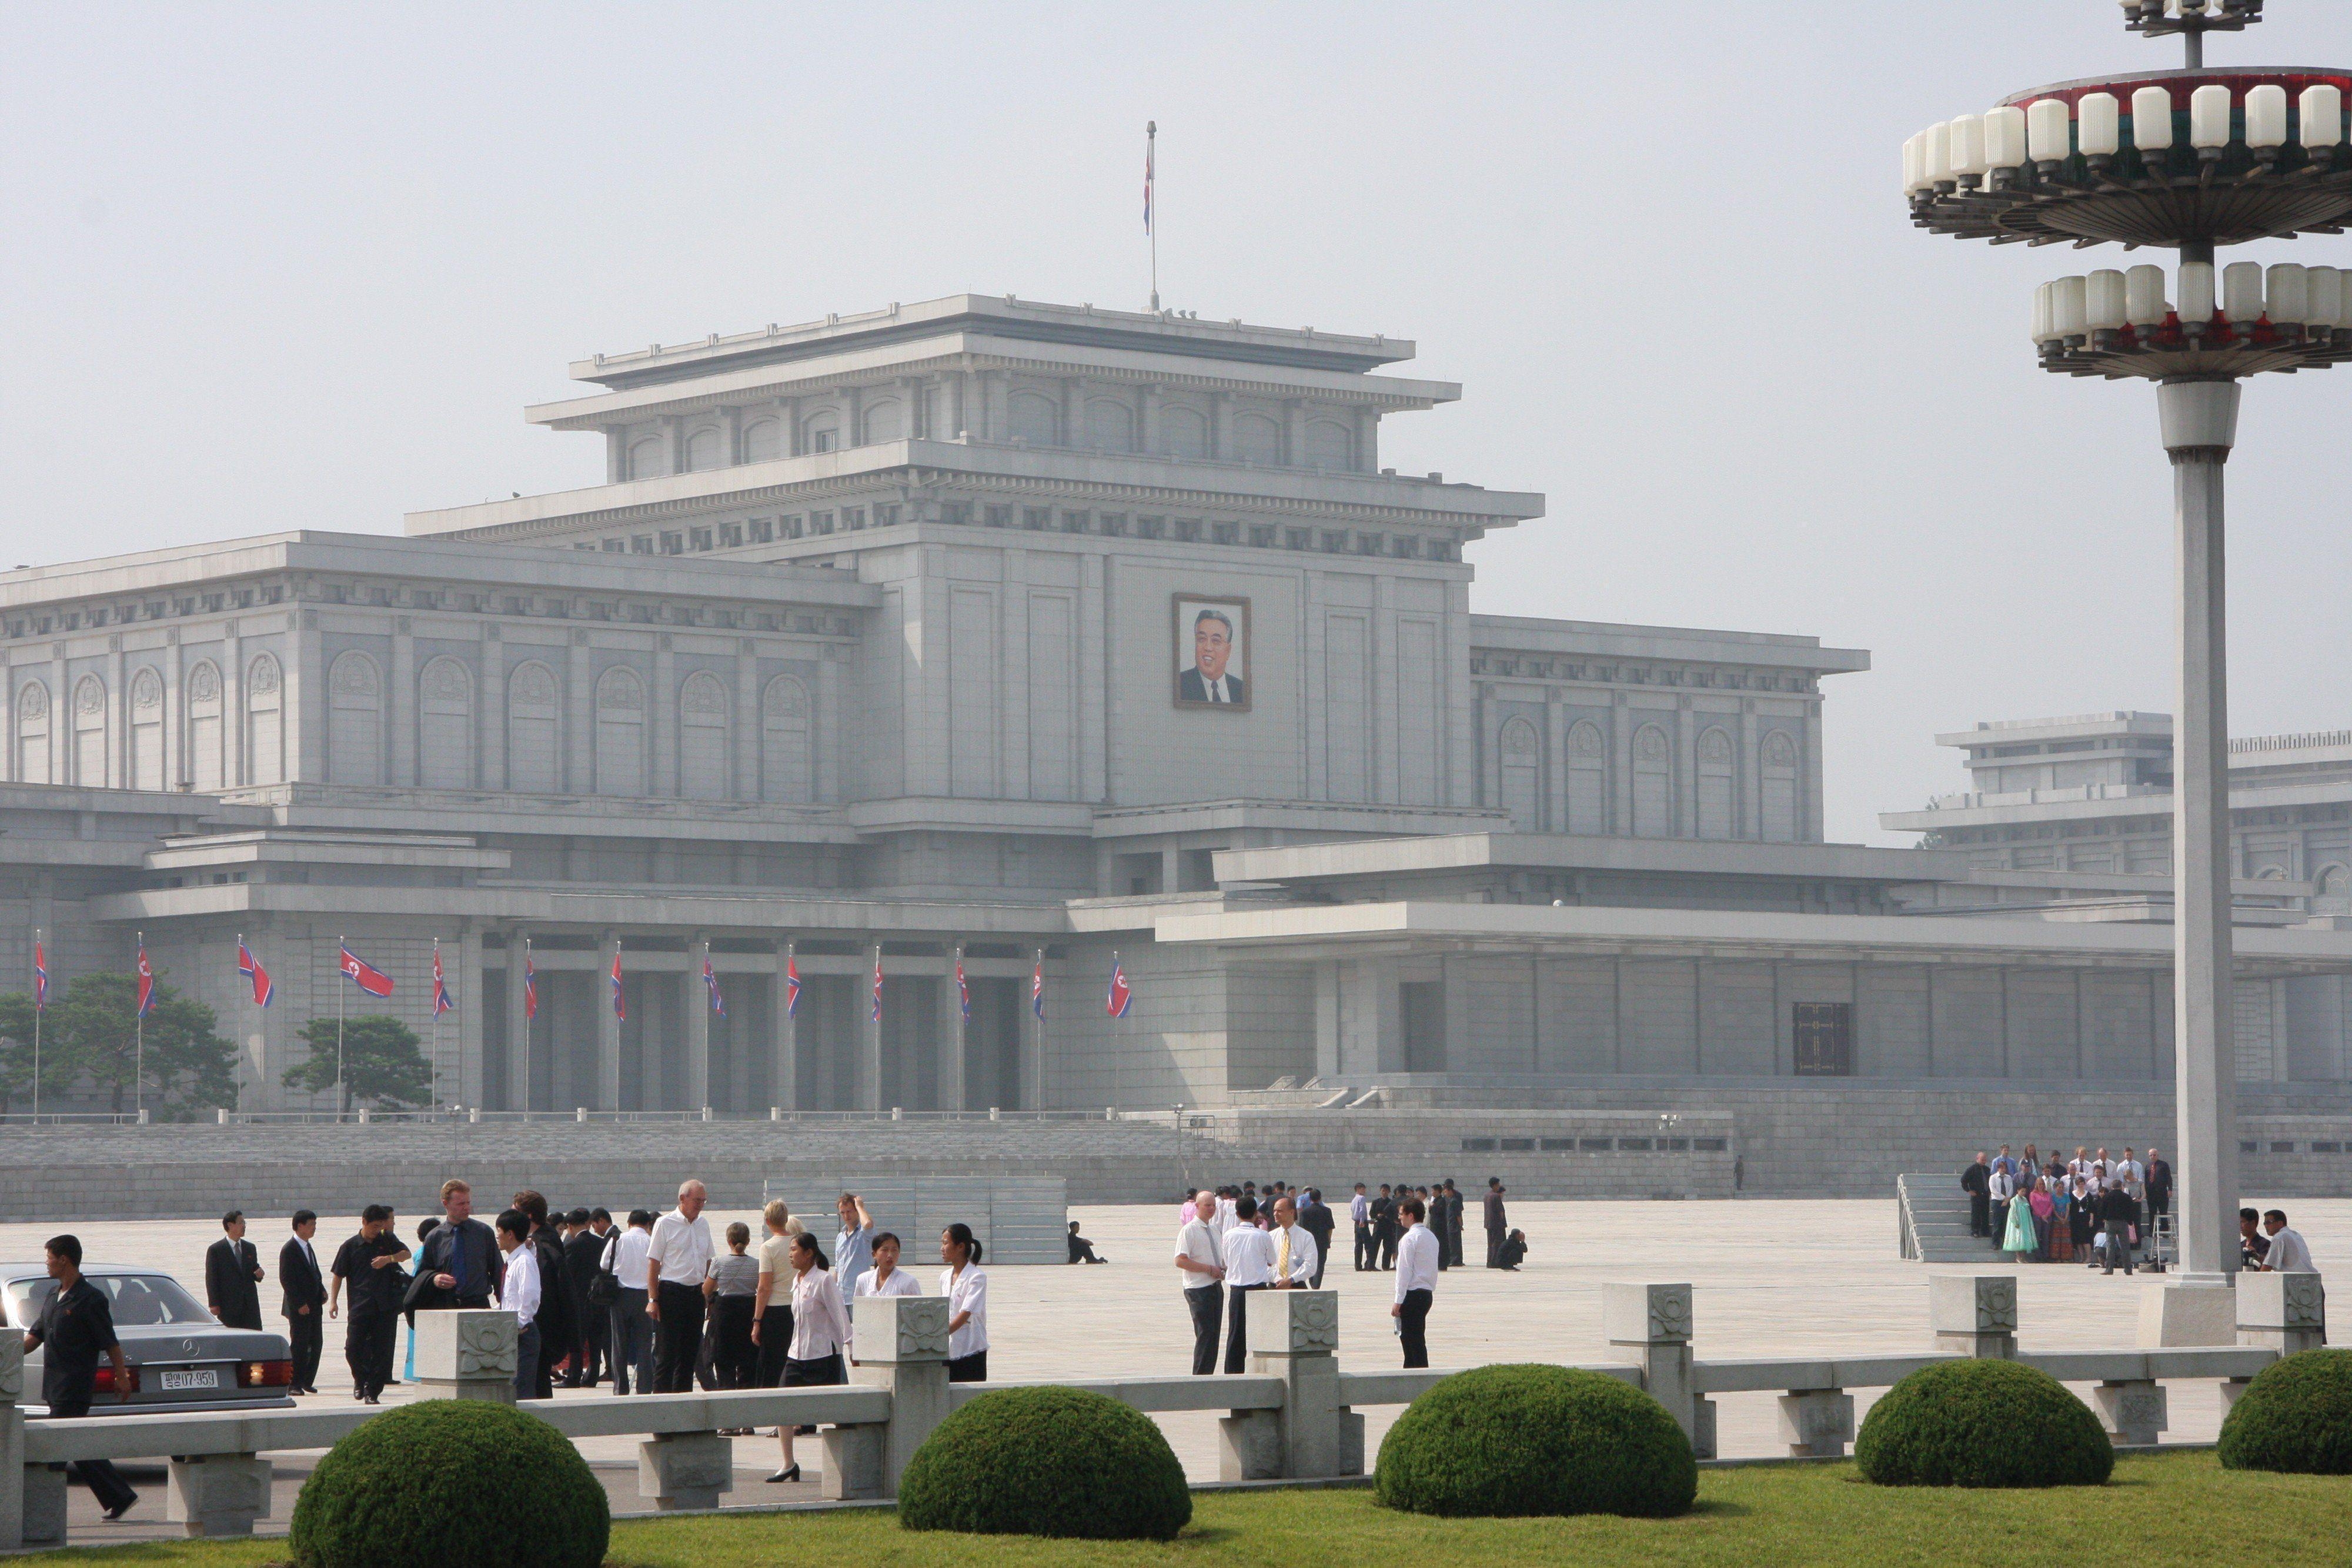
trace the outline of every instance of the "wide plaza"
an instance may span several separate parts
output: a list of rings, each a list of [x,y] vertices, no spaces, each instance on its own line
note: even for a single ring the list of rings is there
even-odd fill
[[[1473,1267],[1444,1275],[1431,1322],[1432,1362],[1444,1368],[1519,1360],[1584,1364],[1617,1360],[1601,1329],[1601,1285],[1609,1281],[1689,1281],[1694,1287],[1695,1349],[1706,1358],[1927,1351],[1927,1267],[1897,1258],[1894,1201],[1874,1198],[1517,1204],[1511,1222],[1529,1234],[1531,1255],[1516,1274]],[[1103,1266],[991,1268],[991,1371],[998,1383],[1175,1375],[1187,1364],[1190,1334],[1171,1259],[1174,1229],[1174,1204],[1073,1208],[1072,1217],[1109,1261]],[[2053,1263],[2000,1267],[2020,1276],[2020,1345],[2026,1350],[2128,1348],[2134,1342],[2143,1281]],[[201,1289],[204,1250],[220,1232],[204,1221],[127,1221],[74,1226],[93,1261],[152,1264]],[[1341,1299],[1339,1361],[1350,1370],[1380,1370],[1398,1364],[1388,1312],[1392,1276],[1354,1273],[1344,1255],[1324,1281]],[[169,1539],[160,1464],[122,1524],[100,1525],[86,1491],[72,1490],[76,1542]],[[1727,1459],[1781,1454],[1772,1396],[1722,1396],[1719,1441]],[[737,1439],[733,1506],[816,1501],[815,1466],[798,1487],[765,1486],[776,1450],[772,1438]],[[2324,1271],[2352,1250],[2352,1200],[2304,1199],[2288,1206]],[[1217,1479],[1215,1416],[1198,1413],[1159,1417],[1194,1483]],[[619,1513],[650,1509],[637,1495],[634,1438],[583,1442]],[[2214,1384],[2173,1388],[2168,1443],[2210,1442],[2221,1416]],[[285,1219],[254,1216],[251,1232],[273,1277],[262,1291],[267,1326],[280,1333],[274,1262]],[[282,1454],[270,1531],[283,1531],[310,1454]],[[339,1324],[331,1324],[317,1404],[349,1400]],[[0,1259],[34,1258],[53,1227],[0,1225]],[[919,1278],[936,1294],[935,1238],[924,1238]],[[1397,1408],[1369,1410],[1368,1446],[1374,1450]],[[356,1225],[336,1217],[321,1223],[322,1253]],[[601,1390],[558,1393],[559,1399],[613,1398]],[[752,1215],[711,1211],[714,1228]],[[388,1404],[416,1396],[406,1385],[387,1392]],[[630,1195],[561,1195],[604,1199],[618,1207]],[[1856,1391],[1862,1411],[1875,1391]]]

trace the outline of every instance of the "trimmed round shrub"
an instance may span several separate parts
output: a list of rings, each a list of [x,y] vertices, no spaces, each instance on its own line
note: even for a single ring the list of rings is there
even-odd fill
[[[915,1452],[899,1483],[898,1519],[904,1529],[1091,1539],[1171,1539],[1192,1519],[1192,1500],[1182,1469],[1159,1427],[1145,1414],[1099,1394],[1068,1387],[1034,1386],[984,1392],[950,1414]]]
[[[291,1522],[291,1547],[300,1568],[597,1568],[604,1562],[611,1518],[604,1490],[571,1441],[551,1426],[509,1406],[478,1400],[432,1399],[387,1410],[348,1434],[324,1456],[299,1495]]]
[[[2110,1439],[2091,1410],[2050,1375],[2022,1364],[1997,1359],[1959,1360],[1925,1368],[1898,1381],[1872,1408],[1858,1435],[1853,1456],[1864,1479],[1880,1485],[2025,1488],[2105,1484],[2116,1461]]]
[[[1696,1466],[1690,1442],[1661,1404],[1626,1383],[1599,1374],[1545,1364],[1500,1364],[1448,1376],[1412,1402],[1381,1443],[1376,1468],[1376,1496],[1387,1507],[1434,1515],[1502,1517],[1604,1513],[1637,1517],[1670,1517],[1688,1511],[1696,1494]]]
[[[2352,1349],[2317,1349],[2289,1355],[2261,1371],[2242,1394],[2221,1427],[2218,1452],[2221,1464],[2227,1469],[2334,1475],[2352,1473]]]

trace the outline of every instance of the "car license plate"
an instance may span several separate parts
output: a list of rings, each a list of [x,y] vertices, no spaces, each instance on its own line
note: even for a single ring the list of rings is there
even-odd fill
[[[196,1369],[198,1370],[163,1371],[161,1375],[161,1386],[164,1392],[200,1390],[216,1390],[220,1387],[218,1369]]]

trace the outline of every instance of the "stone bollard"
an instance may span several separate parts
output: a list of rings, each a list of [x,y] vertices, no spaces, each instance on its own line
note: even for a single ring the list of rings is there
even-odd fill
[[[2012,1276],[1935,1275],[1930,1278],[1930,1316],[1935,1349],[1979,1359],[2014,1359],[2017,1354],[2016,1337],[2018,1323],[2016,1281]]]
[[[420,1311],[415,1314],[418,1379],[429,1396],[480,1399],[513,1404],[513,1382],[518,1367],[518,1322],[513,1312],[495,1308]]]
[[[657,1433],[639,1445],[639,1495],[653,1500],[658,1511],[716,1510],[721,1496],[732,1489],[733,1452],[731,1440],[714,1432]]]
[[[2267,1346],[2284,1356],[2326,1344],[2325,1293],[2323,1277],[2315,1273],[2241,1272],[2237,1277],[2236,1296],[2237,1341],[2242,1344]]]
[[[1780,1432],[1792,1457],[1841,1458],[1855,1437],[1855,1402],[1852,1396],[1836,1389],[1793,1391],[1779,1398]]]
[[[1612,1346],[1639,1350],[1644,1388],[1666,1408],[1690,1440],[1698,1458],[1713,1458],[1716,1448],[1714,1403],[1699,1396],[1692,1385],[1692,1291],[1688,1283],[1664,1284],[1603,1282],[1603,1331]]]
[[[851,1383],[887,1388],[892,1396],[888,1425],[881,1431],[874,1488],[854,1495],[895,1498],[900,1479],[917,1449],[950,1412],[950,1389],[946,1368],[949,1347],[949,1303],[944,1297],[868,1297],[856,1299],[851,1309],[857,1364],[849,1370]],[[824,1477],[829,1489],[838,1469],[847,1471],[867,1462],[865,1454],[847,1451],[871,1446],[872,1428],[835,1427],[825,1430]],[[845,1437],[845,1457],[837,1467],[831,1440],[835,1432],[866,1436]]]
[[[2104,1427],[2118,1446],[2155,1446],[2168,1424],[2168,1406],[2165,1388],[2154,1380],[2110,1380],[2094,1388],[2094,1400]]]
[[[270,1516],[273,1478],[271,1462],[252,1453],[171,1458],[168,1465],[167,1521],[181,1526],[183,1534],[192,1538],[251,1536],[256,1521]]]
[[[1338,1294],[1328,1291],[1271,1290],[1246,1293],[1247,1336],[1255,1372],[1283,1378],[1286,1402],[1280,1410],[1244,1410],[1220,1418],[1220,1478],[1224,1480],[1318,1478],[1361,1475],[1364,1468],[1364,1417],[1340,1404],[1338,1361]]]

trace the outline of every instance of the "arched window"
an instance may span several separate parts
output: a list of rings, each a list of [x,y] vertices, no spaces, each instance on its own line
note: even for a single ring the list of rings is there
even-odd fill
[[[1766,736],[1763,745],[1759,800],[1761,808],[1763,837],[1769,841],[1795,842],[1798,837],[1797,809],[1797,744],[1786,731],[1775,729]]]
[[[1135,447],[1133,413],[1124,402],[1098,398],[1087,405],[1087,442],[1090,446],[1114,453],[1131,452]]]
[[[836,411],[825,410],[811,416],[803,423],[802,450],[804,455],[833,452],[840,447],[840,419]]]
[[[604,672],[596,687],[595,792],[604,795],[640,797],[646,794],[645,740],[645,690],[642,679],[630,668],[616,665]]]
[[[1235,417],[1233,426],[1236,456],[1248,463],[1263,465],[1278,465],[1282,458],[1282,433],[1280,425],[1273,419],[1255,413],[1244,413]]]
[[[285,781],[282,673],[278,658],[265,653],[253,659],[247,668],[245,688],[247,738],[247,783],[257,786],[272,785]]]
[[[698,672],[687,678],[679,697],[679,727],[680,795],[688,800],[718,800],[730,798],[729,701],[725,685],[709,672]]]
[[[1034,446],[1051,446],[1060,444],[1059,407],[1055,400],[1035,391],[1021,391],[1013,394],[1009,405],[1010,432],[1013,438]]]
[[[632,480],[642,480],[665,475],[667,471],[665,444],[659,437],[645,437],[635,442],[628,447],[627,477]]]
[[[72,719],[73,734],[73,783],[89,788],[102,788],[108,784],[107,689],[104,683],[95,675],[84,675],[75,685]]]
[[[1304,434],[1306,465],[1334,471],[1347,471],[1355,468],[1353,431],[1335,421],[1318,420],[1307,423]]]
[[[560,685],[550,666],[531,660],[516,666],[508,678],[507,730],[507,788],[518,791],[555,792],[562,789],[562,759],[560,743]]]
[[[687,467],[688,471],[701,471],[725,466],[725,433],[718,427],[705,427],[689,433],[687,442]]]
[[[1161,442],[1167,455],[1189,459],[1206,458],[1210,450],[1210,425],[1207,417],[1200,410],[1180,405],[1163,409],[1160,417]]]
[[[51,705],[47,686],[37,680],[28,681],[18,688],[15,699],[16,757],[16,779],[22,783],[51,783]]]
[[[2321,868],[2314,877],[2316,891],[2311,905],[2315,915],[2352,915],[2352,877],[2343,864],[2332,864]]]
[[[874,444],[899,439],[906,433],[902,406],[896,399],[884,399],[867,404],[863,412],[864,424],[864,444]]]
[[[209,793],[222,789],[226,785],[223,685],[217,666],[209,660],[200,661],[189,669],[185,678],[184,692],[187,712],[188,776],[194,790]]]
[[[141,667],[133,675],[130,684],[131,729],[128,787],[139,790],[159,790],[167,788],[164,773],[164,758],[162,681],[153,667]]]
[[[761,719],[761,798],[767,802],[806,803],[813,799],[812,704],[807,687],[797,676],[779,675],[769,682],[762,692]]]
[[[746,426],[743,433],[744,460],[747,464],[772,460],[782,455],[781,440],[782,428],[776,419],[756,420]]]
[[[462,789],[474,788],[473,730],[474,676],[469,667],[454,657],[441,656],[429,660],[418,677],[418,758],[420,783],[426,789]]]
[[[1736,750],[1730,736],[1721,727],[1709,727],[1699,736],[1697,745],[1697,832],[1702,839],[1729,839],[1735,836]]]
[[[1572,726],[1568,739],[1568,831],[1574,834],[1602,835],[1609,831],[1607,784],[1607,745],[1601,727],[1588,719]]]
[[[1655,725],[1645,725],[1634,735],[1633,768],[1633,830],[1635,836],[1661,838],[1674,836],[1673,746],[1664,729]]]
[[[382,685],[374,662],[363,653],[350,650],[334,659],[329,673],[328,777],[337,784],[373,785],[383,782]]]
[[[1541,831],[1540,805],[1541,757],[1540,739],[1533,724],[1525,717],[1512,717],[1500,729],[1498,747],[1503,808],[1510,813],[1514,829],[1521,832]]]

